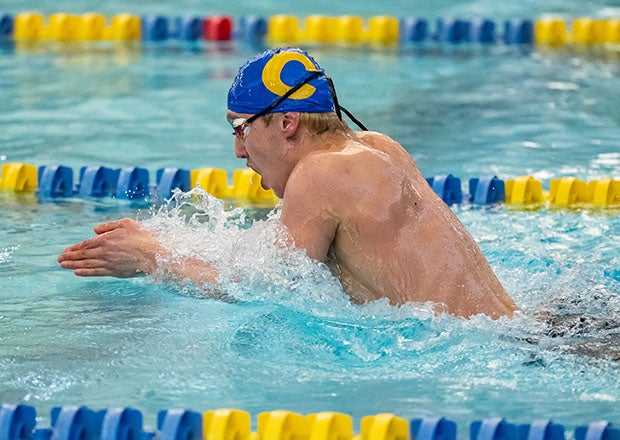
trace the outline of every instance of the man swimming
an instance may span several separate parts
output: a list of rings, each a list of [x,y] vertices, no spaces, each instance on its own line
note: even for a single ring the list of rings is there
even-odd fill
[[[281,219],[296,247],[304,249],[309,257],[326,263],[353,301],[361,303],[387,297],[392,304],[433,301],[439,310],[465,317],[483,313],[494,318],[512,314],[517,308],[500,283],[474,240],[451,210],[432,190],[407,151],[388,136],[373,132],[351,130],[342,119],[341,110],[357,122],[338,102],[331,81],[312,57],[298,49],[285,48],[265,51],[241,66],[229,92],[227,117],[235,136],[235,154],[262,177],[262,187],[271,188],[281,200]],[[97,236],[67,248],[58,258],[62,268],[74,270],[77,276],[104,276],[129,277],[141,273],[153,273],[157,268],[157,257],[170,254],[151,233],[132,220],[124,219],[95,227]],[[207,261],[189,259],[169,265],[166,270],[199,283],[217,284],[219,271]]]

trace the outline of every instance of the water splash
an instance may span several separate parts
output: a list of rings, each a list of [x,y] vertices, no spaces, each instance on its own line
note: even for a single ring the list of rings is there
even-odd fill
[[[338,281],[324,264],[310,259],[303,250],[297,249],[280,220],[280,213],[278,209],[269,212],[264,219],[252,218],[243,208],[228,209],[225,203],[199,188],[187,192],[175,191],[169,202],[150,218],[144,220],[144,226],[154,232],[163,245],[171,252],[172,256],[161,261],[160,266],[190,258],[197,259],[211,263],[219,271],[218,286],[194,286],[186,280],[180,280],[186,292],[196,295],[213,295],[215,289],[235,301],[298,303],[307,300],[318,303],[326,301],[348,303],[348,297],[344,293]]]
[[[540,266],[540,255],[528,255],[530,264],[523,263],[523,254],[515,268],[505,259],[511,276],[518,278],[521,291],[516,295],[528,299],[521,304],[524,311],[513,319],[492,320],[481,315],[468,321],[436,312],[433,303],[390,306],[386,299],[359,306],[351,303],[338,281],[324,264],[310,259],[303,250],[295,248],[290,237],[280,222],[280,211],[276,209],[257,219],[244,209],[227,207],[224,202],[197,188],[187,193],[176,191],[170,201],[143,222],[173,254],[162,265],[185,258],[197,258],[212,263],[220,273],[218,286],[196,286],[184,280],[176,280],[183,293],[198,297],[225,295],[225,299],[255,307],[268,306],[268,311],[236,329],[233,346],[247,347],[248,339],[270,357],[272,343],[284,334],[290,337],[300,330],[299,338],[305,341],[307,334],[313,335],[307,344],[313,346],[321,340],[333,353],[365,363],[398,358],[411,362],[421,354],[440,353],[455,347],[465,351],[479,349],[479,344],[467,341],[473,332],[478,340],[483,333],[499,347],[507,347],[523,354],[522,364],[546,363],[565,352],[615,359],[620,355],[614,348],[619,337],[620,297],[606,284],[598,282],[590,267],[568,267],[564,264],[550,277],[550,269],[557,265],[553,260]],[[285,315],[287,324],[279,325]],[[533,274],[531,264],[537,265]]]
[[[12,256],[15,251],[19,250],[20,246],[8,246],[10,247],[6,247],[0,248],[0,264],[7,263],[12,261]]]

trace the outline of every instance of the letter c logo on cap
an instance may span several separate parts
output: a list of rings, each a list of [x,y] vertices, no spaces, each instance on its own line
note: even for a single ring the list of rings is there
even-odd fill
[[[282,96],[295,85],[286,85],[282,80],[281,74],[287,63],[294,61],[302,63],[306,70],[312,72],[316,72],[316,67],[308,57],[301,53],[297,52],[281,52],[274,55],[265,65],[262,72],[262,79],[263,83],[268,90],[277,95]],[[315,87],[309,84],[305,84],[298,90],[289,97],[292,99],[303,100],[313,95],[316,89]]]

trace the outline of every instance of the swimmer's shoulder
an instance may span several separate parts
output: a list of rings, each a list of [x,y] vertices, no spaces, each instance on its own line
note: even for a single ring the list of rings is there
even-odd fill
[[[377,132],[371,131],[353,131],[353,135],[356,140],[361,143],[372,146],[385,145],[400,145],[396,141],[385,134]]]
[[[390,165],[386,164],[387,155],[354,138],[331,148],[318,150],[304,156],[296,165],[289,177],[287,187],[294,188],[310,188],[337,196],[338,190],[345,190],[349,187],[359,185],[359,182],[368,182],[376,176],[378,171],[388,169]]]
[[[393,158],[399,161],[403,160],[408,161],[412,161],[411,156],[400,143],[387,135],[382,133],[369,131],[354,131],[354,136],[356,137],[357,141],[369,147],[388,154]]]
[[[356,131],[351,134],[348,140],[336,144],[329,148],[318,150],[306,155],[298,162],[291,177],[300,177],[304,180],[311,179],[317,183],[324,182],[331,184],[335,176],[341,179],[347,176],[368,179],[375,175],[379,171],[392,169],[395,159],[404,153],[409,158],[409,154],[395,141],[388,136],[375,132],[360,132]]]

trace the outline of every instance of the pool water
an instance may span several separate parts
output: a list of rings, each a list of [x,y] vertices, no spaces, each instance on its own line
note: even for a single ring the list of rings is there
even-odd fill
[[[614,209],[516,209],[507,205],[479,209],[466,204],[452,207],[479,244],[499,278],[524,313],[511,320],[465,319],[433,314],[428,303],[392,307],[381,301],[360,306],[351,304],[326,269],[290,249],[276,247],[277,214],[258,209],[239,212],[204,194],[178,195],[174,205],[156,207],[110,199],[65,199],[40,204],[33,194],[0,193],[0,402],[29,402],[45,418],[52,406],[77,403],[99,408],[122,405],[142,409],[147,425],[159,409],[179,407],[201,410],[230,407],[256,413],[281,408],[303,413],[334,410],[352,415],[357,422],[362,416],[387,411],[408,418],[439,414],[456,421],[464,433],[470,421],[498,415],[518,424],[547,417],[570,428],[599,419],[620,423],[620,214]],[[464,180],[492,173],[506,179],[529,173],[548,187],[551,178],[572,175],[584,180],[620,176],[620,62],[613,52],[591,50],[429,45],[387,49],[316,47],[309,50],[333,78],[342,103],[371,129],[385,132],[406,146],[426,176],[450,173]],[[225,123],[226,93],[238,66],[260,49],[242,44],[63,44],[45,43],[30,45],[0,45],[0,163],[63,164],[75,170],[84,165],[139,166],[150,170],[171,166],[192,169],[211,165],[231,172],[246,165],[234,157],[230,127]],[[224,283],[225,300],[209,298],[208,292],[180,281],[173,282],[145,277],[132,279],[78,278],[59,268],[55,258],[67,246],[91,236],[94,224],[125,216],[139,219],[182,252],[217,260],[228,279],[241,277],[241,283]],[[618,14],[602,2],[590,2],[586,11],[580,2],[527,2],[500,12],[494,2],[445,1],[422,3],[412,12],[410,2],[395,2],[391,7],[370,3],[345,11],[343,5],[323,2],[320,13],[447,16],[479,14],[500,20],[508,13],[534,18],[548,11],[570,16]],[[180,8],[199,13],[237,13],[219,6],[205,12],[188,1],[178,5],[156,2],[131,12],[176,14]],[[284,11],[302,16],[315,10],[290,11],[289,2],[245,2],[247,12],[271,16]],[[57,4],[50,10],[20,2],[8,2],[7,13],[25,10],[84,12],[91,5]],[[110,1],[98,13],[125,12],[124,6]]]

